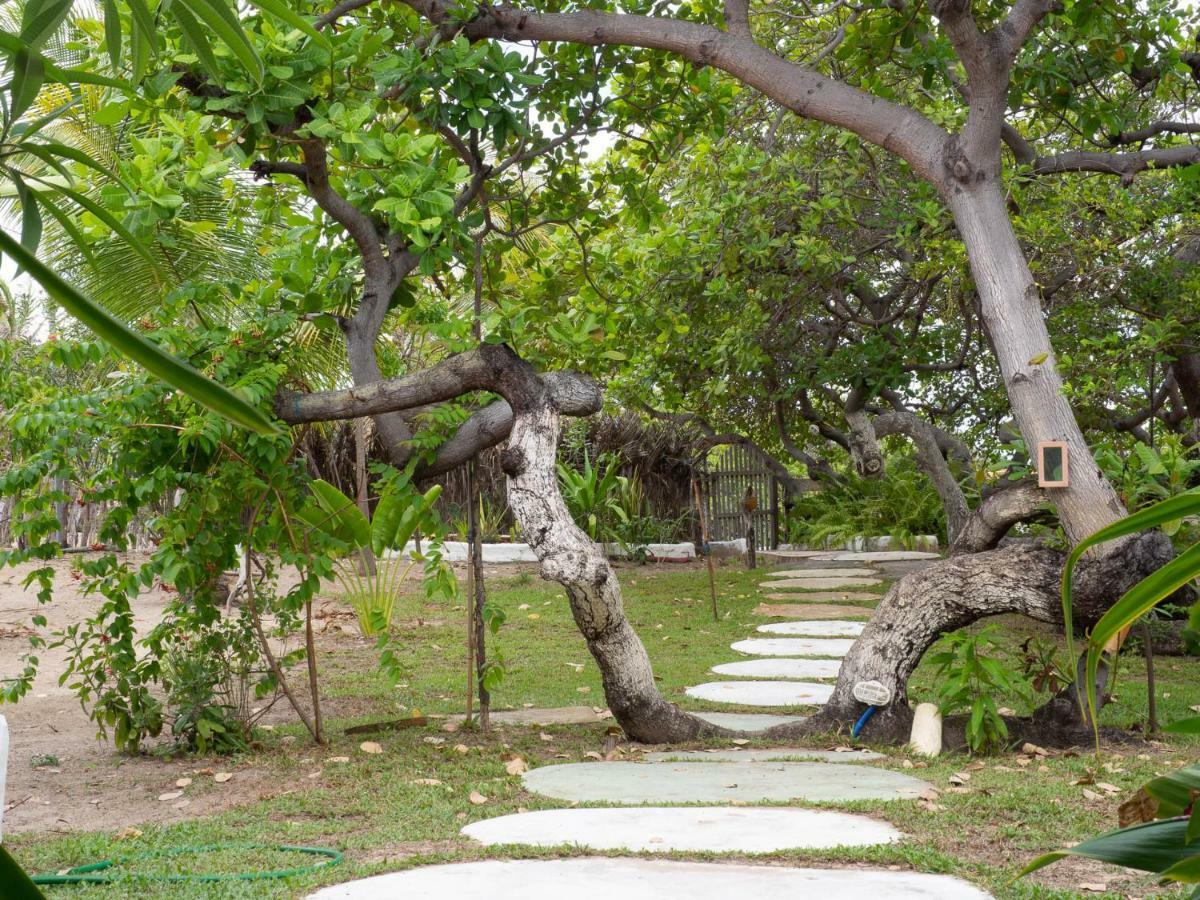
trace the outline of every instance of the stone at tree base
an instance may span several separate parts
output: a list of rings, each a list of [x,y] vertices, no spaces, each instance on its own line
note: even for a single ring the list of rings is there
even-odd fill
[[[847,576],[831,577],[822,576],[809,578],[790,578],[764,582],[758,586],[762,589],[768,591],[836,590],[841,588],[866,587],[877,585],[881,583],[881,579],[872,577],[851,577]]]
[[[832,694],[833,686],[826,684],[786,681],[723,681],[706,683],[687,688],[685,692],[690,697],[716,702],[752,706],[776,707],[817,705],[824,704]]]
[[[865,627],[864,623],[838,620],[826,621],[800,621],[764,624],[757,627],[757,632],[764,633],[811,637],[857,637]]]
[[[614,858],[579,858],[552,860],[495,860],[421,867],[327,887],[309,896],[311,900],[451,900],[480,897],[496,900],[664,900],[685,897],[689,900],[755,900],[767,897],[796,898],[819,897],[832,900],[989,900],[991,896],[962,880],[950,876],[874,869],[826,869]]]
[[[716,674],[738,677],[799,679],[808,678],[836,678],[841,666],[841,661],[836,659],[781,658],[754,659],[716,665],[710,670]]]
[[[847,639],[783,638],[752,638],[733,643],[731,647],[734,651],[750,655],[765,656],[777,656],[844,657],[853,645],[855,641]]]
[[[914,711],[910,741],[913,751],[921,755],[933,757],[940,754],[943,744],[942,715],[937,705],[932,703],[919,703]]]
[[[801,800],[820,802],[915,799],[931,787],[925,782],[902,773],[871,766],[817,762],[713,762],[647,763],[617,761],[596,763],[573,763],[543,766],[526,772],[522,777],[527,790],[561,800],[621,804],[655,804],[755,802]]]
[[[770,577],[784,579],[788,578],[803,579],[826,577],[852,577],[877,575],[878,571],[873,569],[862,567],[858,568],[812,568],[777,570],[768,570],[765,574]]]
[[[767,731],[771,728],[783,725],[803,722],[806,717],[800,716],[787,716],[757,713],[695,712],[691,714],[711,724],[734,731],[738,731],[750,733]]]
[[[592,707],[582,706],[555,708],[536,708],[513,710],[500,710],[489,713],[492,723],[535,726],[565,724],[592,724],[610,717],[597,713]],[[464,716],[449,716],[448,721],[463,722]]]
[[[848,763],[872,761],[886,759],[885,755],[873,751],[849,749],[841,750],[827,750],[800,748],[777,747],[753,749],[737,748],[716,750],[662,751],[645,754],[644,759],[650,762],[666,761],[749,762],[772,762],[796,760]]]
[[[486,845],[509,844],[544,847],[568,845],[600,850],[768,853],[794,849],[825,849],[842,846],[869,846],[897,842],[903,835],[889,824],[863,816],[823,810],[751,807],[638,807],[630,808],[574,808],[528,812],[477,821],[463,828],[461,833]]]

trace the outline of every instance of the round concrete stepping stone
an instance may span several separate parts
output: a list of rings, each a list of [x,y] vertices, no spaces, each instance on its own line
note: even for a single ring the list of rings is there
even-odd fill
[[[766,558],[797,559],[805,559],[827,555],[831,552],[827,550],[803,550],[780,549],[758,551],[759,555]]]
[[[839,608],[856,610],[860,614],[868,615],[882,598],[880,594],[864,592],[842,591],[814,591],[799,593],[767,593],[764,599],[783,602],[770,604],[762,603],[753,610],[754,614],[793,618],[804,616],[806,614],[786,611],[797,609]],[[804,604],[787,603],[787,601],[803,600]],[[829,604],[843,604],[837,607]]]
[[[870,576],[878,574],[877,570],[863,567],[857,568],[832,568],[771,570],[766,573],[771,578],[788,578],[805,579],[825,577],[845,577]]]
[[[310,895],[309,900],[444,900],[485,895],[491,900],[614,900],[659,900],[682,897],[692,900],[727,900],[734,897],[821,897],[831,900],[991,900],[990,896],[967,882],[945,875],[866,869],[824,869],[614,858],[578,858],[551,860],[495,860],[421,867],[331,886]]]
[[[579,808],[547,810],[516,814],[478,821],[463,828],[461,833],[486,845],[512,844],[553,847],[565,844],[599,850],[769,853],[792,849],[821,849],[894,843],[903,836],[891,825],[862,816],[822,810],[750,807],[636,807],[632,808]]]
[[[577,763],[541,766],[522,775],[526,789],[546,796],[569,801],[633,804],[721,803],[801,800],[839,802],[858,800],[890,800],[918,798],[931,785],[903,773],[868,766],[819,762],[705,762],[647,763],[618,761],[595,763]]]
[[[840,659],[777,658],[747,660],[722,664],[712,667],[711,671],[717,674],[736,677],[800,679],[807,678],[837,678],[841,665]]]
[[[691,713],[696,717],[714,725],[734,731],[750,733],[763,732],[778,726],[803,722],[806,717],[800,716],[787,716],[757,713],[695,712]]]
[[[839,658],[846,656],[855,641],[847,639],[779,638],[753,638],[732,643],[731,649],[748,655],[793,657],[802,656]]]
[[[756,630],[761,633],[765,633],[814,637],[856,637],[860,635],[865,627],[864,623],[838,620],[827,620],[823,621],[795,621],[760,625]]]
[[[644,759],[649,762],[669,761],[682,762],[692,761],[707,762],[771,762],[797,760],[847,763],[866,762],[888,758],[883,754],[866,750],[818,750],[803,748],[776,747],[778,748],[746,749],[741,748],[685,751],[662,751],[645,754]]]
[[[841,588],[861,587],[879,585],[882,579],[862,576],[856,577],[847,576],[829,577],[821,577],[781,579],[760,584],[760,588],[770,591],[789,590],[835,590]]]
[[[716,702],[765,707],[819,705],[827,702],[833,691],[833,685],[827,684],[785,681],[724,681],[705,683],[687,688],[685,692],[690,697]]]
[[[844,551],[822,553],[810,558],[815,561],[858,562],[864,563],[940,559],[941,555],[933,552],[917,551],[864,551],[858,552]]]

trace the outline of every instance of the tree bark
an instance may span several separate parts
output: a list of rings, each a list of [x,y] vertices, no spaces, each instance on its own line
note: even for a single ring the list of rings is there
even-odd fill
[[[947,522],[947,541],[953,545],[965,527],[970,517],[970,511],[965,497],[956,477],[945,458],[934,427],[913,413],[897,411],[880,414],[873,422],[876,435],[905,434],[915,446],[917,464],[930,480],[939,496],[946,514]]]
[[[1122,517],[1126,513],[1116,493],[1097,466],[1065,396],[1032,274],[1011,226],[998,179],[988,178],[981,183],[947,190],[947,200],[967,250],[980,301],[983,320],[992,341],[1015,418],[1031,455],[1041,441],[1065,441],[1071,463],[1069,487],[1053,490],[1051,499],[1072,545]]]
[[[501,454],[501,465],[507,477],[509,505],[540,562],[543,577],[564,585],[574,619],[600,669],[606,700],[618,723],[632,740],[648,743],[680,741],[702,736],[729,733],[685,712],[664,699],[656,687],[650,661],[643,645],[624,615],[619,583],[602,551],[573,521],[561,495],[556,473],[559,410],[544,381],[506,346],[483,347],[496,362],[501,381],[497,386],[515,412],[507,448]]]

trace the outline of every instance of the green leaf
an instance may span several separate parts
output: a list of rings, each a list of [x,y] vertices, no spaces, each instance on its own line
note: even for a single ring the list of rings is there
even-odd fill
[[[1159,820],[1109,832],[1087,840],[1069,849],[1056,851],[1039,857],[1022,869],[1019,878],[1067,856],[1079,856],[1149,872],[1161,872],[1194,855],[1195,851],[1185,844],[1187,821],[1181,818]]]
[[[107,51],[114,71],[120,71],[122,52],[122,36],[120,16],[115,0],[103,0],[103,19]]]
[[[332,45],[329,39],[315,28],[313,24],[298,14],[285,4],[276,0],[249,0],[252,5],[299,30],[310,37],[328,51],[332,51]]]
[[[43,229],[43,224],[36,198],[33,192],[28,189],[23,180],[14,174],[13,180],[21,206],[22,222],[21,243],[31,254],[35,254],[39,246]]]
[[[31,49],[35,50],[43,45],[56,31],[71,9],[74,0],[28,0],[23,11],[19,36]]]
[[[1200,883],[1200,849],[1197,849],[1192,856],[1177,863],[1169,868],[1164,870],[1159,873],[1162,878],[1172,881],[1190,883]]]
[[[160,264],[147,247],[139,240],[119,221],[105,208],[85,195],[70,188],[60,185],[47,184],[50,188],[69,198],[102,221],[128,244],[136,252],[145,259],[155,272],[161,275],[162,271]]]
[[[185,36],[195,51],[201,64],[211,77],[220,82],[221,78],[220,71],[211,46],[205,31],[184,4],[178,4],[173,7],[172,11]]]
[[[127,0],[132,16],[135,37],[139,36],[145,43],[150,55],[157,53],[159,46],[157,28],[153,16],[143,0]]]
[[[224,42],[255,81],[261,81],[264,73],[264,67],[262,62],[240,23],[223,0],[177,0],[172,9],[177,9],[183,6]]]
[[[9,255],[37,281],[51,298],[115,349],[139,363],[149,371],[202,405],[244,427],[263,435],[276,435],[279,429],[261,412],[227,389],[205,377],[194,369],[127,327],[64,281],[6,233],[0,230],[0,250]]]
[[[327,482],[317,479],[310,486],[317,503],[329,518],[328,523],[323,530],[355,548],[362,548],[371,546],[370,525],[366,517],[353,501],[335,487]]]
[[[9,116],[12,121],[16,120],[32,105],[44,82],[45,68],[43,58],[33,50],[21,49],[15,55],[12,62],[13,71],[10,87]]]
[[[1200,543],[1189,548],[1174,559],[1133,586],[1104,614],[1091,633],[1086,667],[1088,704],[1094,720],[1096,709],[1095,677],[1105,647],[1112,638],[1132,624],[1161,601],[1200,575]]]

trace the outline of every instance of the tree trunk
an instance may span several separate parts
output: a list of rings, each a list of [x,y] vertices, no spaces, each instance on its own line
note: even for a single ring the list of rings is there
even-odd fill
[[[906,683],[927,649],[942,635],[988,617],[1012,612],[1059,626],[1063,623],[1059,590],[1064,554],[1040,545],[1022,544],[991,551],[954,557],[908,575],[892,587],[876,609],[870,622],[843,662],[832,698],[803,730],[834,728],[856,719],[866,707],[853,698],[853,687],[859,681],[876,680],[893,691],[892,702],[871,719],[866,735],[873,740],[906,740],[911,722]],[[1095,623],[1119,594],[1170,559],[1170,545],[1154,533],[1137,536],[1103,557],[1085,560],[1080,568],[1075,610],[1078,625]],[[1053,699],[1039,719],[1050,733],[1057,731],[1062,741],[1073,742],[1089,734],[1078,719],[1078,706],[1072,696]],[[787,727],[772,736],[784,736]]]
[[[993,344],[1013,413],[1032,457],[1039,441],[1065,441],[1070,459],[1070,486],[1048,492],[1047,499],[1053,502],[1072,545],[1125,515],[1121,502],[1095,462],[1064,393],[1034,280],[1010,223],[999,181],[990,178],[977,185],[953,187],[946,197],[967,250],[980,301],[983,321]]]
[[[606,701],[616,720],[632,740],[649,743],[689,740],[698,736],[729,733],[687,713],[665,700],[657,689],[647,651],[624,615],[619,583],[602,551],[573,521],[561,496],[555,467],[559,429],[559,412],[541,379],[506,347],[495,347],[495,352],[508,352],[503,393],[514,410],[514,420],[508,444],[500,458],[507,477],[509,505],[540,562],[543,577],[559,582],[566,590],[573,616],[601,672]]]

